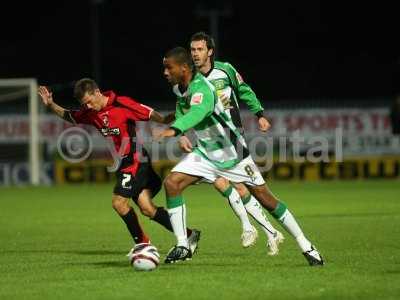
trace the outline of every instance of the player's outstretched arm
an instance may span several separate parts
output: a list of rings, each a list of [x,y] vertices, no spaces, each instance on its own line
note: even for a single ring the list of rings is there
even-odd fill
[[[164,124],[168,124],[174,121],[175,119],[175,113],[171,113],[165,116],[154,110],[151,112],[150,119],[151,120],[158,123]]]
[[[39,86],[38,91],[38,93],[41,98],[43,103],[52,110],[55,114],[64,119],[65,119],[66,112],[67,110],[62,107],[58,105],[54,102],[52,92],[51,92],[44,86]]]

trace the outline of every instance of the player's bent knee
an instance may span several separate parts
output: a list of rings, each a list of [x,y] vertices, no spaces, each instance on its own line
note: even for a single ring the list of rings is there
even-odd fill
[[[227,191],[226,190],[229,188],[230,182],[225,178],[220,177],[216,179],[214,183],[214,187],[221,192]]]
[[[241,198],[248,196],[250,192],[249,191],[244,184],[235,184],[234,186],[237,191],[239,194]]]
[[[128,203],[128,200],[122,197],[113,197],[112,202],[112,206],[114,210],[118,212],[118,214],[123,215],[124,215],[129,212],[130,207]]]
[[[146,207],[140,207],[140,208],[142,215],[147,216],[145,217],[153,218],[156,213],[156,208],[154,207],[148,206],[144,206]]]
[[[164,182],[164,186],[167,191],[171,192],[175,192],[179,191],[180,182],[178,177],[176,176],[172,173],[165,178]]]
[[[276,206],[278,201],[272,193],[263,185],[261,186],[256,186],[249,188],[254,197],[256,198],[263,207],[269,210],[273,210]]]

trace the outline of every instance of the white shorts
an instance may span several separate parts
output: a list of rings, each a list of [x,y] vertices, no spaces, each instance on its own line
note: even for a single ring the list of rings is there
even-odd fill
[[[243,183],[252,186],[264,185],[265,182],[258,168],[250,156],[249,156],[231,169],[219,169],[205,158],[194,152],[190,153],[173,168],[171,172],[177,172],[203,178],[205,182],[213,183],[218,177],[223,177],[234,183]]]

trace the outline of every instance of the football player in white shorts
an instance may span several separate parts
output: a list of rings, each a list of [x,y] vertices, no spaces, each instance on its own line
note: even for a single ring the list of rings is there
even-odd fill
[[[275,197],[267,187],[257,167],[252,160],[243,137],[233,123],[231,118],[225,113],[225,109],[212,84],[202,75],[194,71],[190,54],[182,46],[169,50],[164,58],[164,74],[166,78],[173,86],[174,91],[177,96],[176,121],[167,129],[153,133],[154,138],[158,140],[179,135],[191,129],[195,131],[197,144],[193,152],[181,161],[164,180],[164,185],[166,192],[168,211],[177,242],[167,255],[165,262],[170,263],[190,259],[192,254],[189,248],[186,231],[186,208],[182,194],[185,188],[203,178],[210,181],[214,181],[219,177],[223,177],[232,182],[242,182],[265,209],[269,211],[295,239],[308,262],[312,266],[325,264],[322,257],[317,250],[305,236],[300,227],[286,205]]]

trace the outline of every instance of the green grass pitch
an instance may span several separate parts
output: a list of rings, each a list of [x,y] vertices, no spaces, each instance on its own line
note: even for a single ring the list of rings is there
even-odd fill
[[[191,261],[172,265],[161,264],[155,271],[145,273],[133,271],[125,256],[132,245],[126,227],[111,208],[111,185],[64,186],[33,188],[0,188],[0,299],[244,299],[400,299],[400,181],[351,181],[345,182],[306,183],[296,182],[291,183],[273,182],[270,185],[274,193],[287,203],[308,237],[313,241],[326,260],[325,267],[310,268],[292,238],[284,231],[286,239],[277,257],[267,257],[266,238],[260,229],[257,245],[244,250],[240,243],[241,228],[238,221],[224,199],[208,185],[190,187],[184,194],[188,208],[188,225],[200,229],[202,236],[198,252]],[[139,214],[141,221],[163,258],[175,241],[173,235]],[[165,205],[164,195],[162,191],[154,201],[159,205]],[[273,224],[280,228],[273,219]]]

